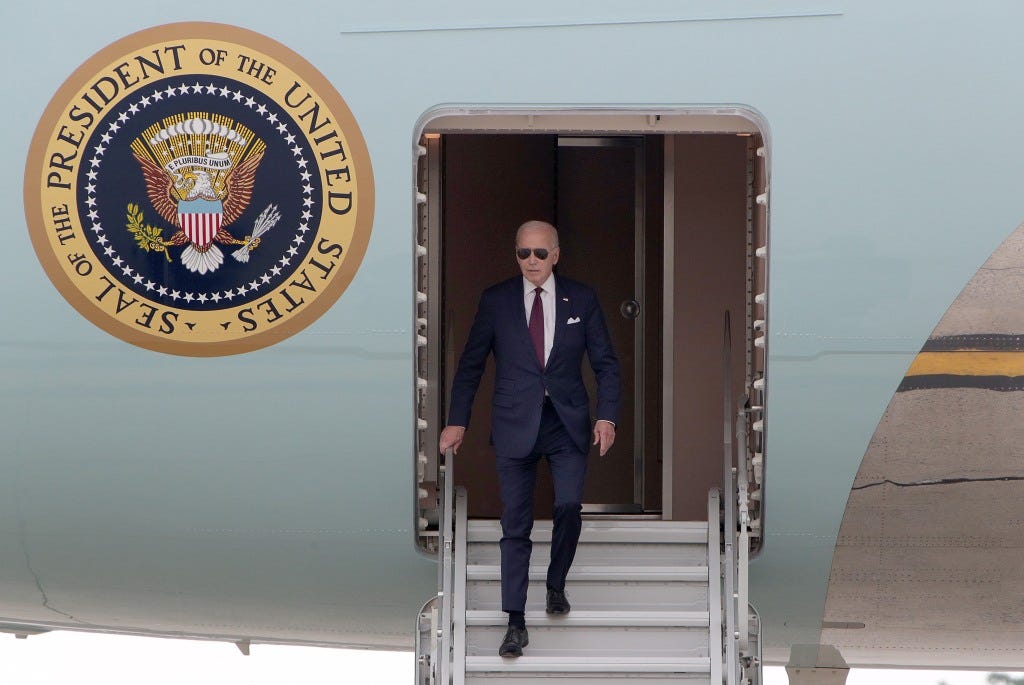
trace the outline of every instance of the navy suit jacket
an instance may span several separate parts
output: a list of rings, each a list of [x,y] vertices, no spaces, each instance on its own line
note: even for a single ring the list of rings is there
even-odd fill
[[[525,311],[523,278],[518,276],[488,288],[483,294],[453,381],[448,425],[468,426],[473,402],[489,353],[494,352],[496,375],[492,407],[492,440],[498,457],[521,458],[530,454],[537,438],[546,390],[570,437],[583,453],[588,453],[591,428],[588,396],[582,378],[582,356],[585,351],[598,382],[596,419],[616,422],[620,395],[619,368],[602,311],[594,291],[586,285],[555,275],[556,318],[553,345],[545,369],[539,368],[531,340]]]

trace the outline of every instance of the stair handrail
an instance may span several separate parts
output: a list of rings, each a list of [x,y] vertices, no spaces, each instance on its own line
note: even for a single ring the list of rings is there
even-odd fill
[[[454,481],[454,448],[448,448],[445,452],[444,464],[439,467],[439,474],[442,496],[439,530],[439,559],[438,578],[439,596],[441,600],[441,623],[435,638],[438,645],[438,685],[449,685],[452,680],[453,591],[455,578],[454,569],[454,548],[455,544],[454,517],[455,492]]]
[[[729,685],[738,685],[740,667],[738,649],[739,632],[738,627],[737,593],[738,569],[736,550],[738,507],[737,496],[736,471],[734,456],[734,416],[731,331],[730,312],[726,311],[724,317],[723,348],[723,501],[724,516],[723,535],[724,557],[724,588],[723,607],[725,615],[725,682]]]
[[[466,574],[468,539],[468,494],[465,487],[459,485],[455,490],[455,528],[453,568],[454,575],[452,601],[453,610],[451,628],[453,632],[452,645],[452,661],[453,685],[465,685],[466,644],[466,601],[467,597]]]
[[[721,492],[716,488],[710,488],[708,496],[708,592],[710,672],[712,685],[722,685],[723,650],[722,619],[722,593],[723,569],[721,551],[721,533],[723,529],[722,521]]]
[[[745,624],[749,621],[749,581],[748,570],[751,544],[750,533],[749,486],[747,463],[750,456],[747,446],[747,425],[749,412],[747,396],[740,399],[736,413],[736,427],[735,431],[737,450],[736,488],[734,494],[738,526],[736,530],[738,563],[736,571],[737,575],[737,618],[740,619],[739,612],[744,611],[744,625],[738,627],[738,636],[739,657],[743,658],[749,652],[749,632]]]

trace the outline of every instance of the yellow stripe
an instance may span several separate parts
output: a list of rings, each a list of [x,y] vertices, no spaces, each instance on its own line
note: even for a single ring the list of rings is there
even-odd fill
[[[937,374],[983,376],[1024,376],[1024,352],[988,352],[964,351],[962,352],[923,352],[918,355],[908,371],[906,376],[932,375]]]

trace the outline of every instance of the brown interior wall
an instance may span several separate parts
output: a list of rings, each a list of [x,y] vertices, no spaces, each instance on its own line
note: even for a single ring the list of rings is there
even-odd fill
[[[724,311],[731,311],[734,389],[735,397],[742,395],[744,383],[744,345],[747,190],[747,139],[735,136],[688,135],[674,137],[675,180],[674,187],[675,226],[674,291],[675,308],[673,325],[674,351],[673,512],[674,520],[706,520],[707,492],[710,487],[721,487],[723,458],[722,342]]]
[[[547,135],[467,135],[444,136],[444,186],[443,190],[444,238],[444,321],[446,358],[445,389],[449,391],[455,363],[463,349],[482,291],[488,286],[519,273],[514,254],[515,229],[524,221],[530,219],[555,220],[555,186],[553,180],[556,147],[554,137]],[[469,515],[475,517],[500,517],[501,510],[493,452],[490,445],[491,399],[493,388],[493,360],[489,361],[473,406],[471,423],[457,457],[455,471],[457,484],[471,486]]]

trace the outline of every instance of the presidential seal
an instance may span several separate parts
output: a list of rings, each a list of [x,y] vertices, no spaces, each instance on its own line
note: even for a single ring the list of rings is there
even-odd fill
[[[352,280],[366,249],[372,224],[373,184],[368,152],[355,120],[340,96],[319,72],[292,51],[266,37],[235,27],[200,22],[161,26],[129,36],[101,51],[73,74],[50,103],[35,133],[26,169],[25,202],[30,236],[43,267],[64,298],[90,321],[119,338],[145,348],[179,355],[208,356],[241,353],[273,344],[307,327],[333,304]]]

